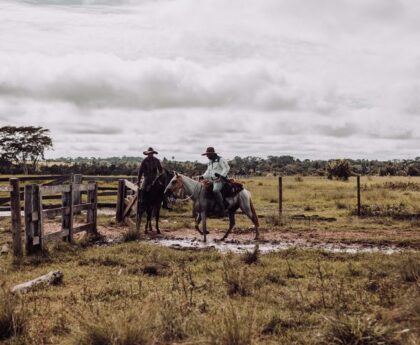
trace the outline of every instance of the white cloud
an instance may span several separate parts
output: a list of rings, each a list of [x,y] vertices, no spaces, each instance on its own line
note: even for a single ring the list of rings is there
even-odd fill
[[[0,124],[34,124],[51,128],[56,146],[52,155],[112,155],[133,154],[152,144],[160,149],[162,155],[193,159],[205,146],[214,145],[228,156],[255,154],[292,154],[310,158],[342,156],[391,158],[418,155],[419,76],[420,56],[417,47],[420,36],[420,3],[409,0],[298,0],[294,1],[280,0],[142,0],[37,0],[17,1],[7,0],[0,3]]]

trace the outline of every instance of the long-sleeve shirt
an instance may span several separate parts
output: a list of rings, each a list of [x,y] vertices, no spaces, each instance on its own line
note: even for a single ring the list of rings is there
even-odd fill
[[[138,178],[139,183],[143,175],[144,179],[142,185],[142,186],[146,186],[150,185],[159,174],[163,172],[163,170],[160,162],[158,158],[152,157],[146,157],[142,162],[139,169]]]
[[[225,159],[219,156],[217,156],[217,158],[213,160],[209,160],[207,169],[203,175],[203,178],[207,179],[214,180],[218,179],[215,174],[217,173],[221,175],[222,176],[226,177],[230,169],[229,165]]]

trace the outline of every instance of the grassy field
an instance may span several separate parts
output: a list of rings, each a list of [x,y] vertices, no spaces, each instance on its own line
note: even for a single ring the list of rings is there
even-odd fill
[[[0,257],[1,276],[3,290],[0,301],[0,336],[4,344],[89,344],[93,345],[114,344],[219,344],[223,345],[272,344],[415,344],[420,334],[420,253],[412,253],[388,255],[380,254],[333,254],[324,252],[292,250],[260,256],[257,252],[239,255],[218,253],[214,251],[201,252],[181,251],[133,242],[108,247],[84,247],[57,243],[42,257],[25,258],[19,263],[12,261],[11,257]],[[41,289],[20,297],[11,296],[7,291],[13,285],[57,269],[64,273],[64,282],[60,285]]]
[[[50,244],[44,256],[25,257],[16,262],[10,254],[0,256],[0,344],[84,344],[88,345],[179,344],[218,344],[222,345],[289,344],[416,345],[420,334],[420,251],[409,251],[388,255],[379,253],[365,254],[336,254],[320,251],[294,249],[265,255],[256,253],[236,254],[222,254],[215,251],[179,251],[138,242],[132,242],[100,247],[89,245],[83,238],[73,245],[58,242]],[[245,186],[252,192],[261,221],[264,237],[272,234],[304,236],[318,234],[324,240],[330,238],[324,234],[335,234],[337,241],[362,241],[372,243],[389,243],[419,247],[419,222],[410,215],[420,212],[420,178],[366,178],[362,180],[365,217],[354,216],[356,201],[355,181],[341,182],[312,177],[284,177],[284,216],[280,219],[277,213],[277,179],[268,177],[245,180]],[[15,285],[54,270],[62,270],[65,279],[61,285],[40,289],[21,296],[12,296],[8,291]],[[162,230],[175,232],[191,225],[189,204],[176,205],[177,212],[163,212]],[[10,218],[1,218],[0,223],[0,245],[11,241]],[[332,222],[294,219],[296,215],[315,216],[337,219]],[[98,217],[101,226],[113,226],[115,222],[112,215]],[[212,219],[209,223],[210,230],[226,228],[226,222]],[[250,223],[240,214],[237,226],[246,228]],[[349,240],[348,233],[358,234]]]

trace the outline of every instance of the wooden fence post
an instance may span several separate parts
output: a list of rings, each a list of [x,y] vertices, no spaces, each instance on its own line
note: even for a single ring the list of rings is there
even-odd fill
[[[81,204],[81,193],[79,189],[80,188],[74,188],[73,191],[73,205],[77,205]],[[74,184],[75,185],[79,185],[81,184],[83,179],[83,175],[79,174],[72,174],[70,183]],[[81,214],[81,211],[79,211],[74,214]]]
[[[72,242],[73,240],[73,213],[74,211],[73,206],[74,184],[72,183],[71,182],[69,192],[63,192],[62,195],[62,205],[63,209],[62,218],[62,230],[68,230],[68,235],[63,238],[63,240],[68,240],[66,241]],[[69,209],[69,211],[66,210]]]
[[[87,203],[91,203],[93,205],[88,209],[87,214],[87,222],[88,224],[92,224],[91,229],[87,232],[96,234],[97,232],[97,197],[98,185],[96,182],[94,185],[94,189],[92,190],[88,190],[87,195]]]
[[[116,210],[116,221],[120,224],[123,220],[123,216],[125,203],[126,192],[125,183],[124,179],[119,179],[118,182],[118,192]]]
[[[360,175],[358,175],[357,178],[357,213],[360,218],[361,215],[361,192],[360,179]]]
[[[283,211],[283,181],[282,176],[279,176],[278,179],[278,193],[279,211],[279,217],[282,217]]]
[[[20,192],[19,179],[15,178],[11,178],[10,183],[12,188],[11,195],[11,214],[12,222],[13,244],[13,250],[14,256],[20,257],[24,254],[22,248],[21,219]]]
[[[27,256],[43,249],[43,226],[42,203],[42,197],[39,185],[25,185],[25,222],[26,244],[26,250]]]

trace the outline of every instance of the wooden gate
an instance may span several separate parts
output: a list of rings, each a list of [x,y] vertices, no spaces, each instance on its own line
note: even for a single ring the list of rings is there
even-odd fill
[[[137,209],[139,188],[136,184],[126,179],[120,179],[118,186],[118,192],[116,214],[116,218],[117,222],[121,223],[125,223],[134,222],[129,218],[132,213],[137,215]]]
[[[97,183],[83,184],[72,184],[67,185],[51,186],[42,186],[34,184],[25,186],[25,208],[24,212],[26,241],[26,253],[31,254],[43,250],[46,242],[55,239],[61,239],[72,242],[74,234],[84,231],[91,233],[97,233],[97,192],[98,188]],[[61,230],[50,234],[45,234],[43,221],[45,217],[55,217],[62,216]],[[42,197],[55,194],[62,194],[62,206],[57,208],[47,209],[43,210]],[[83,210],[87,210],[87,215],[86,224],[76,227],[73,226],[74,214],[81,212]],[[87,203],[74,202],[75,196],[79,195],[84,192],[87,193]]]

